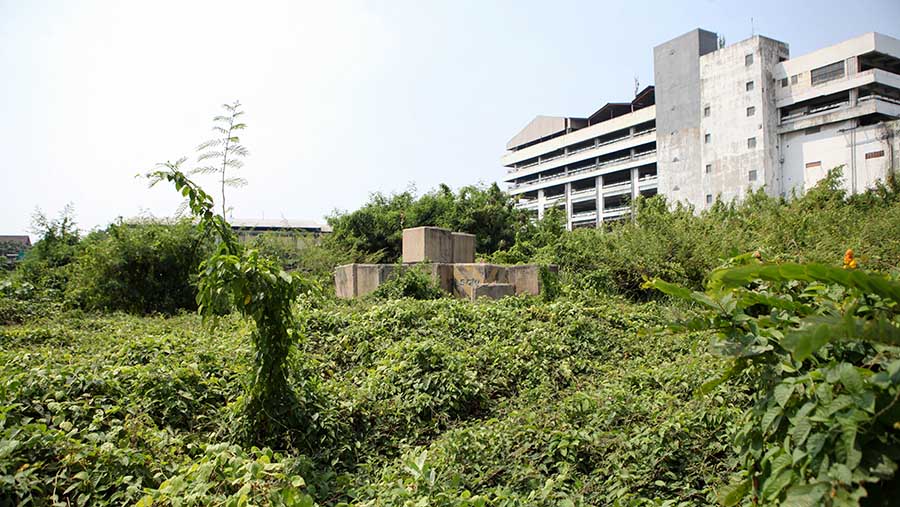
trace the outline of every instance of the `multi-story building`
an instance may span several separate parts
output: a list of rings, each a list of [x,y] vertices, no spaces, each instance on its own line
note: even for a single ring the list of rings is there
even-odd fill
[[[898,166],[900,155],[900,68],[900,40],[872,33],[790,60],[788,45],[759,35],[726,47],[715,33],[697,29],[654,48],[654,86],[646,87],[629,103],[609,103],[587,118],[538,116],[509,142],[501,163],[506,167],[510,193],[519,199],[517,205],[541,217],[548,206],[564,207],[568,227],[596,226],[605,221],[625,217],[630,213],[630,201],[639,195],[665,194],[671,201],[685,201],[699,210],[709,206],[717,197],[726,200],[738,199],[753,189],[762,188],[773,196],[805,191],[834,167],[843,166],[846,188],[854,193],[887,178]]]

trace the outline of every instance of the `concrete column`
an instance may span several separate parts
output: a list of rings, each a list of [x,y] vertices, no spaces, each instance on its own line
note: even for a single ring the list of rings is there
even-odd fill
[[[635,127],[633,126],[629,128],[629,137],[633,137],[635,133]]]
[[[631,194],[632,200],[636,199],[639,194],[639,168],[631,168]]]
[[[565,209],[567,226],[567,230],[572,231],[572,211],[571,188],[571,183],[565,183]]]
[[[603,186],[603,176],[601,175],[596,177],[596,181],[595,185],[596,195],[595,197],[596,201],[596,225],[599,227],[602,223],[603,201],[602,184]]]
[[[537,200],[538,204],[538,219],[541,220],[544,216],[545,200],[544,189],[539,189],[538,192],[538,196]]]

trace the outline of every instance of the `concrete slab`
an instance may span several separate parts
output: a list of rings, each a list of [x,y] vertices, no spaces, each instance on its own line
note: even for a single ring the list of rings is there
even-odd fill
[[[403,230],[402,245],[402,257],[404,263],[423,262],[448,263],[453,262],[453,243],[452,232],[446,229],[435,227],[418,227]]]
[[[515,289],[511,284],[505,283],[488,283],[475,287],[473,292],[472,299],[475,300],[484,297],[495,300],[508,296],[511,296],[515,294]]]
[[[466,233],[452,232],[452,245],[453,249],[452,258],[452,263],[475,263],[476,239],[475,235]]]

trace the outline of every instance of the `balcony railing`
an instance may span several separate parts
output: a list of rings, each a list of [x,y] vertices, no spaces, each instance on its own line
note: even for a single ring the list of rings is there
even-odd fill
[[[790,121],[802,117],[814,115],[823,112],[850,105],[850,101],[843,101],[841,102],[827,104],[806,110],[802,109],[781,118],[782,121]]]
[[[876,94],[872,94],[860,97],[859,96],[858,102],[863,102],[871,100],[880,100],[891,103],[900,105],[900,100],[890,97],[882,95]]]
[[[616,159],[606,161],[593,165],[571,171],[567,171],[547,177],[540,177],[536,180],[529,181],[529,182],[513,184],[510,188],[514,189],[533,184],[540,183],[578,174],[623,162],[636,160],[652,156],[656,154],[656,149],[651,150],[630,156],[621,157]]]
[[[572,214],[572,218],[573,220],[581,218],[585,218],[594,217],[596,216],[596,210],[591,210],[589,211],[585,211],[574,213]]]
[[[531,168],[535,166],[555,160],[565,156],[569,156],[589,150],[619,142],[632,138],[638,137],[656,132],[657,129],[655,127],[610,140],[595,144],[593,144],[576,149],[570,149],[568,152],[539,160],[526,165],[516,167],[508,168],[507,173],[513,173],[522,170]]]
[[[630,205],[623,205],[621,206],[606,208],[605,207],[603,211],[604,215],[619,214],[626,212],[630,210]]]
[[[573,190],[570,195],[574,197],[577,196],[587,195],[592,194],[596,192],[596,188],[591,187],[593,188],[589,188],[577,190]]]

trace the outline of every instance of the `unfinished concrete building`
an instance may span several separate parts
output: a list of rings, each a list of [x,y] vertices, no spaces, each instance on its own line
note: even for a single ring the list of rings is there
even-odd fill
[[[759,35],[726,47],[714,32],[697,29],[653,48],[655,86],[644,88],[631,102],[609,103],[587,118],[538,116],[510,140],[502,159],[510,192],[517,200],[517,206],[540,218],[550,206],[564,208],[568,228],[591,227],[629,216],[631,199],[663,193],[673,201],[684,201],[701,211],[717,199],[739,199],[758,187],[770,194],[787,196],[810,188],[833,167],[844,166],[845,189],[856,193],[893,174],[900,163],[900,40],[874,32],[792,59],[787,44]]]
[[[475,300],[481,297],[496,299],[511,295],[539,295],[542,290],[542,268],[555,274],[556,266],[543,267],[536,265],[514,265],[510,266],[475,262],[475,235],[455,232],[435,227],[418,227],[403,230],[402,264],[349,264],[335,268],[335,290],[338,297],[348,299],[367,295],[376,290],[380,285],[397,276],[400,270],[414,267],[428,273],[441,289],[459,298]]]

